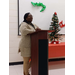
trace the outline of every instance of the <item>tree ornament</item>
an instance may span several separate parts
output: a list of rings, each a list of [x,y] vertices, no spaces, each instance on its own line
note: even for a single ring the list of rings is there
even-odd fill
[[[56,11],[54,14],[57,15]]]

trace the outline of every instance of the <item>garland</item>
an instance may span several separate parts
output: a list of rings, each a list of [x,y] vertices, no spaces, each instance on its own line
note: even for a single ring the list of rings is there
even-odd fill
[[[38,6],[42,6],[43,8],[39,11],[41,12],[45,10],[46,8],[46,6],[42,3],[39,2],[38,4],[37,2],[35,3],[31,2],[31,3],[35,8],[36,4]]]

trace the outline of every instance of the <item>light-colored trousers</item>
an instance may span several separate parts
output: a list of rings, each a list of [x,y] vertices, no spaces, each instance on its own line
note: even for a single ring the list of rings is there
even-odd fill
[[[30,57],[23,57],[24,62],[23,63],[23,71],[24,75],[28,75],[29,74],[28,70],[31,66],[31,61],[29,62]]]

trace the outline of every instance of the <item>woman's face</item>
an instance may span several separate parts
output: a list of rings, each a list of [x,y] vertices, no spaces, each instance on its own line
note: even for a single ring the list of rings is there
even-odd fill
[[[33,17],[30,13],[26,19],[27,21],[31,23],[33,19]]]

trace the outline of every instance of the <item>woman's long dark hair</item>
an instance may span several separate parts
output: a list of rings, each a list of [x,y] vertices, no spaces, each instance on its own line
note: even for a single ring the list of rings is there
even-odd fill
[[[28,23],[26,19],[30,13],[26,13],[24,16],[24,18],[23,22],[24,22]]]

